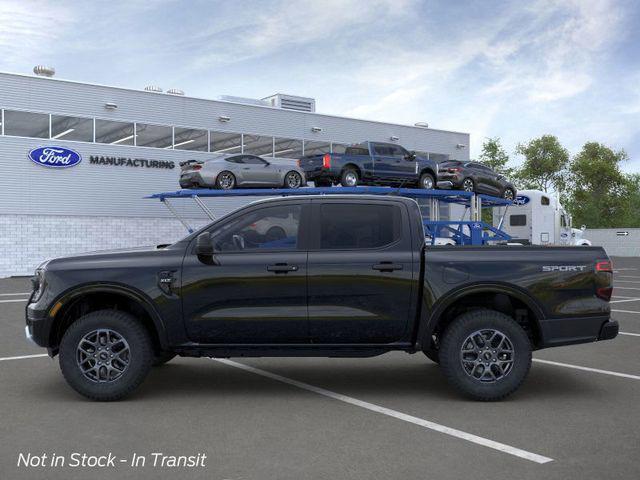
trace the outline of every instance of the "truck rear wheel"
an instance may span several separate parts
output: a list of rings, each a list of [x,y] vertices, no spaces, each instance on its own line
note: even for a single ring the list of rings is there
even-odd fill
[[[528,374],[531,364],[531,345],[525,330],[510,317],[494,310],[476,310],[460,315],[450,324],[443,335],[439,351],[439,359],[445,375],[451,384],[462,393],[471,398],[483,401],[491,401],[503,399],[518,389]]]
[[[80,394],[92,400],[105,401],[112,401],[121,399],[133,392],[142,382],[150,370],[154,356],[151,339],[144,326],[128,313],[115,310],[99,310],[82,316],[68,328],[61,341],[59,351],[59,362],[63,375],[70,386]]]
[[[352,168],[347,168],[342,172],[341,179],[341,185],[345,187],[353,187],[357,186],[359,182],[359,178],[358,174],[356,170]]]

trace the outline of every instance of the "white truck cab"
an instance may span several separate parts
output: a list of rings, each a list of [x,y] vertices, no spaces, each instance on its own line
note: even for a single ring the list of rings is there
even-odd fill
[[[511,242],[515,243],[539,245],[555,245],[590,246],[592,242],[582,237],[586,226],[580,229],[572,228],[572,219],[562,206],[556,197],[539,190],[519,190],[513,205],[508,207],[505,215],[505,207],[496,209],[498,214],[494,216],[494,226],[499,227],[513,238]],[[502,225],[498,225],[504,213],[504,219]]]

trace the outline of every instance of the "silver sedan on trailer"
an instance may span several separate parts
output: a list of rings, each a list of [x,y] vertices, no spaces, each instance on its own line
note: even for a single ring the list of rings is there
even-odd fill
[[[179,183],[182,188],[207,188],[232,189],[238,187],[257,187],[296,188],[306,185],[306,179],[303,170],[298,167],[295,160],[269,157],[265,158],[248,154],[234,154],[232,155],[220,155],[207,161],[191,160],[180,163],[181,171]]]

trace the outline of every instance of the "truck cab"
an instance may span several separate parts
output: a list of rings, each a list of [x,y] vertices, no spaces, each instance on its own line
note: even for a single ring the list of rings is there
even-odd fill
[[[502,208],[498,209],[498,214],[494,216],[494,226],[499,227],[499,220],[504,216],[504,220],[501,228],[512,237],[512,241],[516,243],[536,245],[585,246],[590,246],[592,242],[583,238],[584,226],[580,229],[572,228],[572,218],[555,196],[539,190],[523,190],[518,193],[513,205],[506,210]]]

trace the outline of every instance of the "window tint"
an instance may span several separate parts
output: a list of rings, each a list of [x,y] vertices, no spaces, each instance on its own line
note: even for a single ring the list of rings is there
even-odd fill
[[[167,126],[137,123],[136,126],[136,145],[140,146],[160,148],[172,148],[172,128]]]
[[[320,245],[321,249],[345,249],[368,248],[379,248],[393,243],[401,237],[401,209],[394,205],[334,204],[323,204],[321,208],[320,231],[321,237]]]
[[[359,146],[355,147],[350,147],[346,148],[346,154],[349,155],[357,155],[368,156],[369,154],[368,148]]]
[[[243,162],[241,163],[256,165],[265,165],[267,162],[263,159],[259,157],[251,155],[247,155],[243,157]]]
[[[511,215],[510,218],[510,226],[526,226],[526,215],[522,214],[517,214],[519,215]]]
[[[374,151],[376,155],[387,156],[389,156],[393,154],[393,149],[390,147],[386,145],[374,144],[373,147]]]
[[[229,157],[225,159],[227,162],[234,163],[238,163],[240,164],[245,163],[244,160],[244,156],[232,156],[234,157]]]
[[[550,205],[550,199],[548,197],[544,196],[542,196],[541,199],[541,205],[546,206]]]
[[[126,145],[134,145],[134,127],[133,123],[115,121],[96,119],[96,133],[95,131],[96,142],[100,143]]]
[[[174,149],[185,150],[208,152],[208,132],[205,130],[191,129],[187,128],[175,127],[174,132]]]
[[[397,157],[404,158],[408,153],[403,147],[396,145],[394,146],[389,146],[390,152],[391,150],[391,155]]]
[[[284,205],[282,206],[266,207],[245,215],[228,223],[212,233],[212,239],[215,251],[224,252],[234,252],[264,250],[296,250],[298,243],[298,233],[301,205]]]
[[[49,138],[49,115],[37,113],[17,111],[4,110],[4,135],[40,138]]]
[[[344,154],[346,150],[347,146],[346,144],[335,143],[331,143],[331,153],[342,154]]]
[[[54,139],[89,142],[93,142],[93,119],[89,118],[82,118],[57,115],[52,115],[51,120],[51,138]]]

